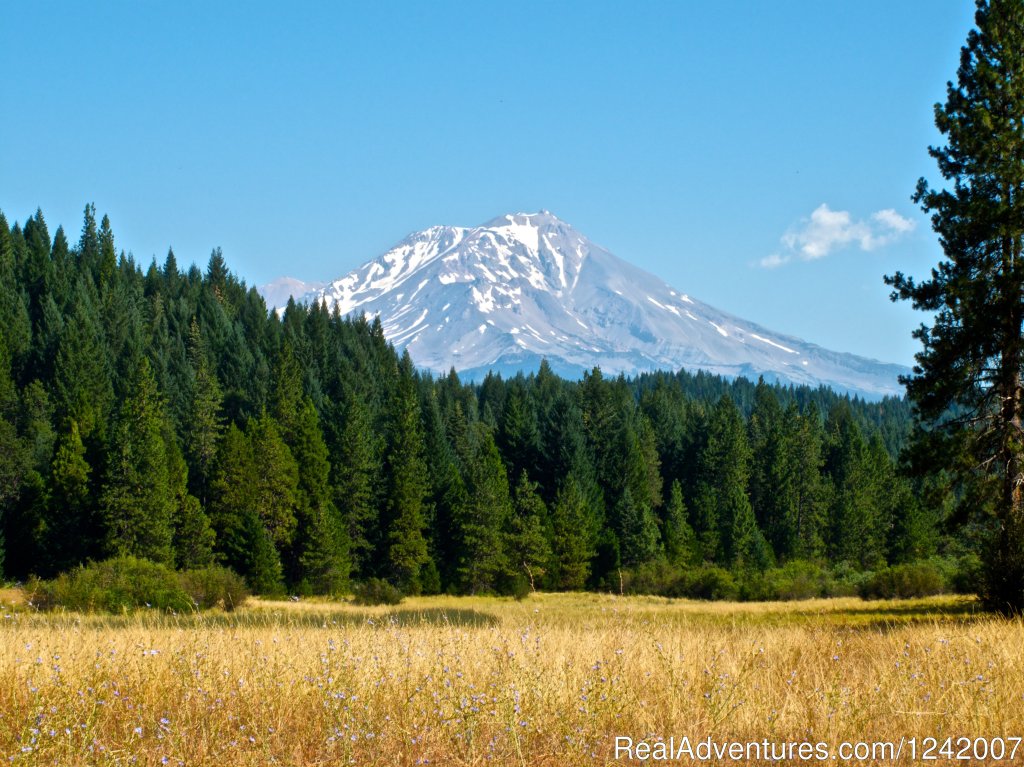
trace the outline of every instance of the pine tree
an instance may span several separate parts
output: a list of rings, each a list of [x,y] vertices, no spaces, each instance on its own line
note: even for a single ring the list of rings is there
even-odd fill
[[[8,353],[4,338],[0,329],[0,455],[4,456],[0,463],[0,574],[5,573],[5,558],[4,554],[5,538],[3,531],[8,529],[12,521],[11,511],[20,494],[22,485],[30,467],[27,453],[20,441],[13,421],[17,406],[16,390],[11,379]]]
[[[541,449],[540,433],[535,407],[528,389],[519,377],[508,382],[501,421],[499,444],[510,476],[517,476],[523,471],[532,476],[537,476]]]
[[[878,486],[875,480],[875,467],[871,463],[868,447],[848,405],[842,404],[831,410],[826,427],[829,441],[825,467],[834,489],[828,524],[828,554],[834,562],[851,562],[862,568],[871,568],[884,560],[884,543],[887,532],[879,504]]]
[[[70,314],[59,342],[55,367],[55,391],[59,414],[62,419],[77,421],[84,441],[95,435],[102,436],[106,431],[107,421],[113,406],[114,394],[107,354],[101,326],[95,290],[91,284],[79,279],[75,286]]]
[[[318,594],[338,593],[347,586],[350,568],[346,531],[332,498],[328,450],[323,438],[317,413],[312,401],[307,397],[302,403],[295,422],[291,448],[298,470],[299,499],[297,513],[298,526],[293,554],[291,580]]]
[[[617,514],[620,521],[621,560],[623,565],[631,568],[656,559],[661,553],[660,539],[656,521],[649,507],[645,504],[634,501],[631,490],[627,486],[619,503]]]
[[[740,413],[729,396],[724,394],[711,413],[708,425],[707,441],[700,455],[699,479],[695,499],[695,512],[702,549],[705,560],[731,565],[739,554],[755,543],[748,537],[755,534],[756,525],[748,493],[750,451]]]
[[[565,479],[556,497],[552,511],[552,562],[550,568],[550,582],[556,589],[579,590],[584,588],[590,573],[590,560],[594,553],[592,529],[587,501],[574,475],[570,474]]]
[[[507,476],[490,429],[486,424],[479,422],[473,425],[472,449],[467,468],[467,499],[460,509],[460,516],[456,521],[459,532],[458,571],[463,588],[470,593],[494,591],[498,588],[503,577],[508,574],[510,566],[507,559],[502,534],[511,515],[511,504]]]
[[[273,594],[283,591],[283,570],[279,554],[265,526],[256,511],[256,476],[259,471],[251,442],[243,432],[232,423],[225,432],[219,446],[215,470],[211,484],[210,521],[215,533],[215,553],[218,560],[245,577],[250,588],[256,593]]]
[[[246,434],[251,446],[251,455],[259,462],[254,474],[252,503],[257,516],[265,527],[270,538],[279,551],[283,551],[291,545],[297,524],[296,513],[298,504],[299,478],[298,467],[292,454],[282,437],[274,419],[266,414],[249,422]]]
[[[987,605],[1007,613],[1024,611],[1024,440],[1020,437],[1024,411],[1024,155],[1024,6],[1017,0],[978,0],[975,23],[962,50],[956,84],[948,83],[946,103],[935,106],[935,121],[947,144],[929,149],[950,189],[933,189],[921,178],[914,199],[930,214],[945,255],[926,281],[918,282],[899,273],[885,279],[893,288],[893,300],[911,300],[915,308],[935,314],[932,327],[921,326],[914,334],[922,343],[913,375],[905,383],[922,419],[938,428],[927,434],[936,444],[929,457],[935,468],[948,467],[991,498],[996,523],[983,593]],[[965,471],[949,459],[964,451],[974,458]]]
[[[0,212],[0,343],[6,348],[6,363],[9,375],[14,376],[20,368],[22,359],[28,354],[31,345],[32,331],[31,321],[23,293],[18,288],[18,272],[9,228],[5,217]]]
[[[346,526],[346,536],[349,543],[352,572],[361,577],[370,575],[374,551],[379,539],[377,527],[377,509],[375,503],[374,478],[379,472],[379,460],[368,409],[359,396],[348,390],[345,397],[343,424],[334,448],[334,499]]]
[[[797,557],[814,559],[823,555],[825,519],[828,500],[821,473],[823,462],[821,425],[818,410],[812,403],[805,414],[798,414],[795,404],[786,410],[785,426],[791,447],[792,473],[789,487],[792,503],[787,512],[790,519],[787,527],[792,534],[792,554]]]
[[[82,442],[77,422],[71,419],[68,430],[59,441],[50,472],[50,492],[47,517],[49,558],[53,572],[63,571],[76,564],[83,562],[98,551],[97,526],[93,504],[91,481],[92,470],[85,457],[86,450]]]
[[[667,562],[674,567],[684,568],[694,564],[699,560],[699,545],[694,532],[688,521],[680,483],[677,479],[672,483],[668,502],[665,508],[662,537]]]
[[[202,505],[206,506],[209,496],[209,486],[212,476],[218,445],[223,429],[223,422],[220,414],[223,398],[220,387],[207,359],[198,324],[193,317],[189,332],[191,364],[194,372],[186,430],[187,434],[186,445],[192,470],[190,474],[190,487]]]
[[[424,503],[428,490],[428,482],[423,454],[423,442],[411,360],[406,351],[399,367],[397,387],[391,400],[385,468],[387,478],[386,499],[386,529],[382,543],[384,548],[382,560],[385,564],[385,573],[399,588],[408,593],[418,593],[421,588],[420,572],[428,557],[425,536]]]
[[[194,569],[212,564],[215,541],[215,535],[208,516],[197,498],[188,492],[188,468],[176,441],[171,425],[168,421],[165,425],[165,443],[167,447],[168,467],[168,474],[174,500],[173,518],[175,563],[181,569]]]
[[[521,472],[513,494],[513,513],[510,520],[506,548],[509,553],[510,567],[514,570],[519,567],[528,580],[531,590],[536,590],[537,582],[542,582],[551,558],[551,547],[545,529],[545,521],[548,517],[547,510],[538,492],[536,483],[531,482],[525,470]]]
[[[164,416],[162,402],[147,360],[142,358],[133,380],[133,394],[123,402],[113,429],[106,476],[101,499],[101,512],[105,525],[105,547],[113,555],[129,555],[169,564],[173,563],[173,524],[174,498],[168,471],[168,461],[164,436]]]

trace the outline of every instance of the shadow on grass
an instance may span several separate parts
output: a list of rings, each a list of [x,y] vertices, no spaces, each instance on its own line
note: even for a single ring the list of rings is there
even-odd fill
[[[20,616],[22,621],[45,623],[50,626],[67,626],[85,630],[92,629],[131,628],[207,629],[284,628],[323,628],[363,626],[381,628],[395,627],[406,628],[425,626],[471,627],[479,628],[497,625],[500,621],[496,616],[473,609],[453,608],[395,608],[382,612],[373,612],[356,609],[316,609],[293,610],[261,607],[233,612],[216,612],[171,614],[155,611],[139,610],[119,615],[63,613],[59,612],[24,614]]]

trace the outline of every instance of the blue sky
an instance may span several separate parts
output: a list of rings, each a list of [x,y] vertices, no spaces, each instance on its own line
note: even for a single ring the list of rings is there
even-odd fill
[[[310,280],[336,278],[387,249],[409,232],[435,224],[476,225],[505,212],[549,209],[607,248],[714,306],[831,348],[909,365],[918,346],[909,332],[927,317],[890,303],[880,276],[898,270],[922,276],[941,255],[927,220],[909,200],[918,176],[940,181],[925,148],[940,139],[931,122],[973,18],[973,3],[944,0],[889,2],[591,2],[269,3],[5,3],[0,35],[4,114],[0,122],[0,211],[20,221],[41,206],[53,231],[61,223],[76,241],[86,201],[110,215],[120,246],[145,263],[173,246],[180,261],[205,263],[213,246],[221,246],[232,268],[252,285],[286,274]]]

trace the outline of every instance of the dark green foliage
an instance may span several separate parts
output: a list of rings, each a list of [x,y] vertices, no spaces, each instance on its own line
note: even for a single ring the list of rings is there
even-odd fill
[[[102,612],[117,613],[143,608],[177,612],[186,612],[195,609],[192,599],[184,589],[179,575],[166,565],[128,556],[124,556],[74,569],[50,581],[35,581],[28,586],[31,602],[42,610],[64,609],[86,612]]]
[[[947,589],[940,571],[933,565],[927,562],[918,563],[897,565],[879,570],[860,588],[860,595],[866,599],[916,598],[942,593]]]
[[[147,360],[142,359],[133,379],[133,393],[123,402],[113,429],[105,479],[100,500],[100,512],[105,528],[104,547],[115,555],[140,557],[167,564],[173,564],[173,522],[175,499],[169,472],[169,462],[164,437],[164,415],[162,402]]]
[[[512,566],[507,557],[503,532],[509,524],[512,514],[512,509],[507,476],[489,427],[479,422],[473,425],[470,453],[466,468],[466,500],[461,504],[454,522],[459,532],[457,550],[457,573],[462,590],[472,593],[497,591],[511,568],[517,571],[518,567]]]
[[[892,461],[913,422],[908,404],[894,399],[870,404],[831,393],[681,372],[608,379],[596,368],[578,382],[558,379],[544,362],[536,373],[466,385],[453,373],[434,381],[388,345],[379,319],[345,318],[322,307],[289,304],[279,316],[229,270],[222,253],[215,249],[205,270],[180,268],[174,254],[143,269],[115,250],[113,228],[89,206],[76,248],[37,213],[22,225],[0,226],[0,516],[7,543],[7,576],[48,575],[120,551],[206,572],[214,562],[239,574],[256,594],[343,594],[350,580],[383,579],[404,593],[491,592],[521,596],[535,589],[638,589],[664,594],[802,596],[816,580],[793,561],[842,557],[847,563],[828,588],[853,591],[863,570],[939,555],[944,562],[966,561],[982,549],[991,497],[976,489],[960,538],[948,535],[959,490],[946,479],[903,476]],[[731,569],[732,583],[697,565]]]
[[[748,556],[758,545],[759,534],[748,494],[750,451],[741,416],[732,401],[724,395],[712,411],[709,419],[706,442],[700,454],[700,470],[694,505],[697,528],[705,561],[716,561],[731,564],[740,558]]]
[[[538,583],[542,583],[551,558],[551,547],[545,527],[548,512],[538,492],[536,483],[531,483],[524,469],[515,487],[513,499],[513,508],[507,536],[507,546],[510,571],[526,579],[521,582],[516,579],[517,587],[514,591],[521,589],[523,584],[535,591]]]
[[[704,600],[736,600],[740,594],[739,588],[730,572],[723,568],[706,564],[698,568],[686,571],[673,586],[669,596],[682,597]]]
[[[428,557],[425,530],[424,505],[428,490],[428,482],[423,454],[423,443],[411,361],[406,351],[398,370],[398,384],[392,398],[388,428],[388,438],[385,456],[385,471],[388,480],[384,513],[385,517],[381,559],[385,564],[385,576],[404,592],[415,594],[421,590],[420,572]]]
[[[631,490],[627,487],[620,501],[617,515],[620,526],[619,538],[620,542],[621,561],[624,566],[631,567],[656,559],[662,552],[658,528],[653,514],[646,504],[634,501]]]
[[[961,488],[962,502],[990,510],[988,569],[982,596],[989,607],[1012,614],[1024,610],[1024,447],[1020,434],[1024,413],[1024,163],[1024,6],[1017,0],[978,0],[975,23],[962,50],[956,82],[948,83],[946,102],[935,106],[935,122],[946,144],[928,149],[949,188],[933,189],[921,178],[914,198],[931,217],[945,256],[922,283],[898,273],[886,279],[894,300],[910,300],[915,308],[934,314],[933,324],[914,331],[923,346],[906,388],[927,428],[917,432],[919,442],[932,445],[932,450],[918,450],[921,471],[949,470]]]
[[[98,547],[98,523],[93,506],[92,470],[85,457],[85,448],[82,442],[77,422],[71,419],[68,431],[59,441],[50,472],[50,496],[48,504],[47,523],[48,531],[47,558],[51,565],[39,574],[49,574],[64,570],[90,557]]]
[[[339,510],[347,538],[352,572],[362,576],[370,571],[376,541],[379,539],[374,490],[374,478],[379,468],[378,453],[368,409],[361,398],[347,389],[345,393],[345,407],[339,417],[343,419],[343,424],[334,443],[332,474],[335,507]]]
[[[667,562],[674,567],[681,568],[695,564],[700,558],[700,551],[695,532],[688,521],[687,511],[683,498],[680,484],[677,479],[672,484],[668,503],[665,508],[662,530],[663,545]]]
[[[193,470],[190,477],[190,489],[203,505],[208,502],[218,444],[223,432],[223,421],[221,415],[223,396],[215,374],[208,361],[198,324],[193,317],[189,330],[190,360],[194,373],[186,431],[186,445]]]
[[[199,568],[185,570],[178,575],[182,588],[198,609],[208,609],[219,607],[229,612],[244,604],[248,596],[248,590],[243,579],[230,569],[214,565]]]
[[[548,582],[556,589],[577,590],[583,589],[590,574],[590,560],[594,552],[594,546],[588,504],[574,475],[570,474],[566,479],[555,500],[552,511],[552,536],[551,543],[552,557]]]
[[[321,432],[318,415],[311,399],[305,398],[293,418],[291,448],[299,473],[299,489],[296,538],[292,548],[289,581],[303,585],[302,590],[318,594],[338,593],[347,587],[350,569],[347,531],[333,501],[330,474],[329,454]]]
[[[754,600],[787,601],[827,597],[838,594],[832,576],[826,569],[815,563],[804,560],[793,560],[780,567],[767,570],[754,577],[745,580],[741,588],[742,595],[745,599]]]
[[[252,495],[251,500],[253,509],[279,551],[291,545],[297,524],[296,513],[299,502],[299,470],[294,458],[283,438],[275,421],[265,413],[259,418],[251,420],[246,431],[254,464],[250,475]]]
[[[395,605],[400,604],[404,597],[401,591],[384,579],[372,578],[353,586],[354,602],[359,605]]]

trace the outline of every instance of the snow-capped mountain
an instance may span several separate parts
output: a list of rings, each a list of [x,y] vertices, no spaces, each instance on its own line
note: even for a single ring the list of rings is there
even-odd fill
[[[269,283],[257,287],[257,290],[263,298],[269,308],[283,309],[287,304],[289,298],[298,299],[305,294],[316,291],[325,286],[323,282],[307,282],[291,277],[281,277]]]
[[[443,374],[453,367],[465,376],[479,378],[488,370],[505,373],[535,370],[543,357],[562,375],[577,376],[597,365],[608,375],[662,369],[701,369],[725,376],[827,386],[872,398],[903,393],[896,376],[908,372],[904,367],[831,351],[714,309],[611,254],[547,211],[534,214],[509,214],[474,228],[437,226],[410,235],[390,251],[340,279],[296,299],[337,305],[343,314],[357,312],[380,316],[385,334],[400,349],[405,347],[417,365]]]

